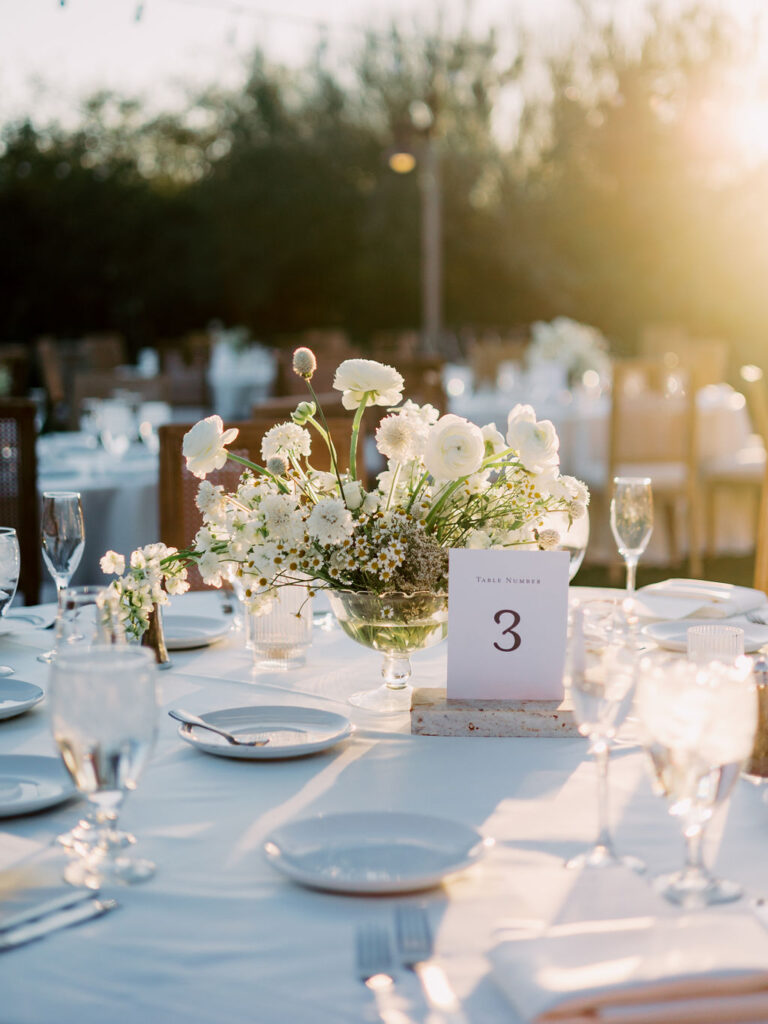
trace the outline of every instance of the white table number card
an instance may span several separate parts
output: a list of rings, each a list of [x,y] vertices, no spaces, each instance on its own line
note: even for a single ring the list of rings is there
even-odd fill
[[[567,631],[569,554],[563,551],[533,551],[452,549],[450,552],[447,699],[558,700],[564,696],[563,679]]]

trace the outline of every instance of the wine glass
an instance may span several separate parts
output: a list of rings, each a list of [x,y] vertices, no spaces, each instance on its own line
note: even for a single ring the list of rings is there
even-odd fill
[[[152,862],[132,856],[111,837],[126,791],[134,789],[151,753],[156,733],[157,711],[154,658],[151,652],[142,647],[126,646],[95,646],[85,649],[74,648],[62,651],[52,663],[49,694],[52,731],[67,770],[92,805],[97,823],[94,841],[76,848],[81,858],[70,862],[63,875],[68,882],[94,889],[113,882],[128,884],[150,878],[156,869]]]
[[[4,617],[14,598],[20,573],[20,553],[17,535],[15,528],[3,527],[0,531],[0,617]],[[14,668],[3,664],[0,668],[0,676],[7,676],[13,674]]]
[[[590,750],[596,761],[598,785],[598,833],[592,848],[566,862],[567,868],[607,868],[619,866],[627,867],[639,873],[645,871],[645,865],[637,857],[616,854],[611,834],[609,819],[609,762],[610,746],[632,705],[637,677],[637,668],[633,645],[624,642],[612,607],[608,609],[601,606],[607,602],[598,602],[595,608],[575,606],[572,617],[570,691],[579,732],[590,739]]]
[[[128,402],[123,399],[116,398],[104,400],[101,405],[100,414],[100,439],[104,448],[110,455],[119,460],[123,458],[130,448],[132,438],[136,432],[136,417]]]
[[[613,491],[610,508],[610,524],[618,549],[626,564],[626,596],[630,601],[634,596],[637,563],[647,547],[653,528],[653,502],[650,477],[615,477],[613,481]]]
[[[43,495],[41,527],[43,557],[56,585],[59,616],[62,609],[62,596],[79,564],[84,550],[85,534],[80,494],[76,492],[45,491]],[[38,660],[49,662],[54,658],[54,651],[49,651],[38,656]]]
[[[652,766],[654,789],[669,799],[669,813],[681,819],[687,849],[682,871],[656,879],[656,887],[670,902],[690,908],[739,899],[743,890],[737,883],[715,878],[703,863],[704,831],[716,808],[725,803],[752,748],[757,722],[757,697],[751,678],[751,662],[742,657],[734,666],[715,661],[703,666],[682,660],[657,664],[645,658],[641,664],[637,706],[644,742]]]

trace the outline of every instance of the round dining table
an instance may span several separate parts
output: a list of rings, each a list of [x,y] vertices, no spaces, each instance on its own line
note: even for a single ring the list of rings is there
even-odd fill
[[[143,884],[103,893],[120,901],[119,910],[0,955],[3,974],[0,1019],[6,1024],[171,1024],[359,1024],[366,1021],[513,1024],[521,1020],[491,976],[488,955],[505,932],[561,921],[680,914],[628,870],[568,872],[563,861],[584,849],[596,836],[596,778],[585,740],[577,736],[510,738],[411,735],[408,712],[379,716],[349,706],[348,695],[377,681],[381,656],[354,644],[339,629],[315,628],[305,665],[288,673],[256,670],[238,632],[202,648],[172,652],[172,668],[159,674],[158,736],[154,755],[135,792],[129,792],[120,822],[138,837],[137,850],[157,863],[157,875]],[[479,862],[423,892],[370,896],[308,889],[277,872],[263,851],[266,838],[292,820],[341,812],[404,812],[453,820],[494,841]],[[180,707],[199,715],[218,708],[276,706],[328,709],[350,717],[355,731],[332,749],[295,759],[245,760],[212,756],[183,741],[167,710]],[[354,950],[356,928],[372,923],[392,930],[394,908],[403,905],[425,906],[435,937],[435,959],[458,1000],[452,1011],[429,1009],[416,975],[401,969],[386,1004],[357,977]],[[649,877],[680,866],[683,852],[679,828],[652,790],[646,758],[629,721],[611,760],[610,793],[616,846],[645,860]],[[755,897],[768,893],[765,859],[768,819],[762,788],[740,780],[728,808],[711,822],[706,857]],[[12,889],[20,858],[66,861],[54,838],[72,826],[85,806],[75,800],[38,813],[0,819],[0,908]],[[0,755],[56,755],[46,702],[25,714],[0,722]],[[35,656],[50,646],[51,632],[38,628],[0,639],[2,657],[22,678],[47,688],[47,669]],[[447,654],[444,645],[414,656],[414,680],[417,686],[444,686]],[[218,595],[206,591],[174,600],[176,614],[222,619]],[[716,913],[746,912],[746,900]]]

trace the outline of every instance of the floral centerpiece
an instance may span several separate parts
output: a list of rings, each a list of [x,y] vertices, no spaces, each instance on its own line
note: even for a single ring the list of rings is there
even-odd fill
[[[571,383],[579,382],[586,371],[595,371],[602,383],[609,382],[611,367],[608,342],[599,330],[561,315],[550,322],[535,321],[531,329],[531,342],[525,354],[529,367],[555,363],[564,368]]]
[[[248,602],[267,602],[280,586],[297,583],[326,590],[342,627],[353,639],[386,653],[385,678],[392,688],[400,688],[409,674],[407,653],[443,638],[446,628],[449,548],[557,548],[561,536],[546,524],[551,512],[565,513],[569,523],[585,514],[589,495],[583,483],[559,473],[558,436],[550,421],[537,421],[532,407],[518,404],[509,414],[506,437],[492,423],[481,427],[453,414],[441,415],[434,407],[403,400],[404,380],[396,369],[371,360],[350,358],[337,367],[334,384],[352,418],[344,469],[311,384],[317,361],[311,350],[302,347],[294,353],[293,370],[306,381],[310,399],[298,405],[289,422],[279,423],[263,434],[260,464],[229,451],[238,430],[226,430],[218,415],[201,420],[184,436],[183,451],[188,469],[201,479],[196,501],[204,521],[188,551],[145,549],[131,557],[131,572],[112,584],[119,592],[131,625],[138,631],[151,604],[162,600],[162,589],[179,594],[187,586],[184,565],[195,563],[205,583],[215,587],[235,575]],[[362,416],[371,405],[387,409],[374,434],[377,449],[387,466],[370,486],[357,473]],[[205,478],[229,459],[244,466],[236,489],[229,491]],[[329,471],[312,466],[313,443],[326,448]],[[122,574],[125,565],[109,552],[103,568]]]

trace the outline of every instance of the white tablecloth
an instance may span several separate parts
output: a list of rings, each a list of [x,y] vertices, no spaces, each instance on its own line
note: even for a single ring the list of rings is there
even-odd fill
[[[38,468],[38,492],[52,490],[80,492],[82,502],[86,537],[85,550],[79,567],[72,580],[73,585],[101,583],[106,579],[99,566],[102,555],[110,548],[128,556],[136,547],[159,541],[158,492],[158,456],[140,445],[134,445],[122,460],[116,460],[100,449],[88,448],[79,433],[41,438],[43,445]],[[44,569],[43,580],[49,581],[48,571]]]
[[[343,896],[305,890],[277,875],[261,856],[261,841],[276,825],[319,812],[377,809],[430,813],[461,821],[497,839],[483,863],[414,901],[425,899],[437,934],[438,952],[473,1024],[514,1024],[517,1020],[489,978],[486,954],[504,924],[561,917],[610,916],[660,906],[648,885],[629,876],[583,878],[562,868],[562,858],[580,851],[595,834],[595,773],[582,739],[489,739],[410,736],[407,716],[376,718],[348,707],[344,698],[354,690],[377,681],[379,657],[356,646],[338,632],[316,631],[307,666],[291,675],[254,674],[235,637],[211,649],[174,655],[174,669],[161,675],[161,704],[198,711],[250,704],[307,704],[349,713],[359,728],[354,737],[331,751],[298,761],[248,762],[219,759],[194,751],[177,737],[175,724],[162,713],[157,751],[137,791],[128,797],[122,821],[138,835],[141,849],[158,863],[157,876],[145,885],[119,891],[120,911],[0,956],[3,972],[0,1018],[6,1024],[136,1024],[221,1024],[355,1024],[374,1019],[371,994],[353,975],[353,938],[356,925],[370,921],[389,924],[396,899]],[[651,875],[678,867],[683,853],[679,830],[651,789],[643,753],[631,745],[620,748],[612,760],[611,789],[617,846],[645,858]],[[741,782],[725,816],[713,821],[708,852],[723,870],[759,895],[768,889],[765,855],[768,815],[760,790]],[[1,753],[53,754],[45,705],[27,715],[0,723]],[[72,824],[79,807],[72,805],[0,823],[0,851],[18,837],[47,841]],[[44,682],[44,667],[35,660],[36,650],[49,646],[51,633],[1,640],[3,661],[14,663],[21,677]],[[445,646],[414,657],[417,682],[437,686],[445,678]],[[413,977],[400,976],[407,1021],[427,1022],[427,1013]],[[216,596],[204,594],[185,599],[186,607],[219,611]]]

